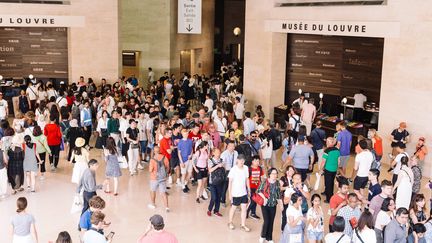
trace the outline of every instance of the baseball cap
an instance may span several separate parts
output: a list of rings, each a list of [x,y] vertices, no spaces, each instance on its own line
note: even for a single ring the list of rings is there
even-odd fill
[[[160,226],[164,225],[164,221],[162,216],[158,214],[154,214],[156,215],[153,215],[150,219],[151,224],[154,226]]]

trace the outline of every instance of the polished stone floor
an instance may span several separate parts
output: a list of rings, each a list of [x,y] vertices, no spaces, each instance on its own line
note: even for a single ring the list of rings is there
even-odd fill
[[[149,175],[146,170],[142,171],[136,176],[130,177],[127,170],[122,170],[123,174],[120,180],[120,186],[119,195],[116,197],[111,194],[105,194],[102,190],[97,193],[106,200],[107,206],[103,212],[107,215],[106,220],[112,222],[111,226],[106,230],[107,234],[110,230],[115,232],[114,242],[120,242],[124,243],[135,242],[148,226],[148,219],[155,213],[159,213],[165,218],[166,230],[174,233],[182,243],[215,242],[258,242],[262,221],[248,219],[247,224],[252,230],[247,233],[239,230],[240,213],[237,212],[234,223],[238,227],[234,230],[229,230],[227,226],[228,217],[228,209],[221,207],[222,218],[206,216],[208,200],[197,205],[193,186],[190,194],[184,194],[179,187],[173,186],[170,191],[169,201],[171,212],[166,213],[160,199],[157,197],[157,207],[154,211],[147,207],[149,200]],[[58,233],[65,230],[69,232],[73,238],[74,242],[79,242],[79,234],[77,230],[77,225],[79,214],[69,214],[76,186],[71,183],[72,165],[67,162],[63,152],[57,173],[47,173],[44,181],[37,179],[36,193],[21,192],[16,195],[11,196],[0,202],[0,242],[11,242],[12,236],[10,232],[10,218],[15,212],[15,202],[18,197],[23,196],[27,197],[29,203],[28,212],[34,215],[39,236],[39,242],[46,242],[56,239]],[[97,183],[103,183],[105,166],[101,156],[101,150],[92,149],[90,154],[92,158],[98,159],[102,163],[97,173]],[[280,237],[280,221],[281,214],[278,210],[275,222],[274,237],[275,243]],[[380,179],[391,178],[387,171],[387,166],[383,166],[384,175]],[[428,179],[423,179],[422,190],[429,200],[430,192],[425,190],[423,186]],[[353,157],[349,163],[349,171],[352,171]],[[328,205],[323,203],[323,209],[326,214]],[[326,217],[326,226],[328,221],[328,217]],[[319,192],[323,191],[321,186]],[[259,209],[257,214],[261,214]]]

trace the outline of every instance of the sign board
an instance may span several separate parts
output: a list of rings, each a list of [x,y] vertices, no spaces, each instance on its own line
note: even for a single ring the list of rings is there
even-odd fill
[[[85,23],[85,16],[61,16],[39,15],[0,15],[0,26],[9,27],[84,27]]]
[[[202,8],[202,0],[178,0],[178,33],[185,34],[201,34]]]
[[[370,37],[399,37],[400,33],[400,22],[361,22],[339,21],[312,21],[290,20],[265,20],[265,31],[274,32],[286,33],[309,34],[326,35],[347,36]]]

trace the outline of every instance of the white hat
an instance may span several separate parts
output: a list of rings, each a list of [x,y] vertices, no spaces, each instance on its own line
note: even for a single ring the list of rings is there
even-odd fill
[[[72,119],[69,124],[70,124],[70,127],[78,127],[78,123],[76,119]]]
[[[78,137],[75,141],[75,145],[76,147],[80,147],[84,146],[85,142],[84,138],[80,137]]]

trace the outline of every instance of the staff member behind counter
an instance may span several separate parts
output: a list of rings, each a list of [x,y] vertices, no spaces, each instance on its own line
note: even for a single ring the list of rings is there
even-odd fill
[[[363,116],[364,105],[367,100],[367,98],[364,94],[364,91],[360,89],[359,93],[355,94],[354,97],[354,101],[353,120],[356,121],[361,121],[361,120]]]

